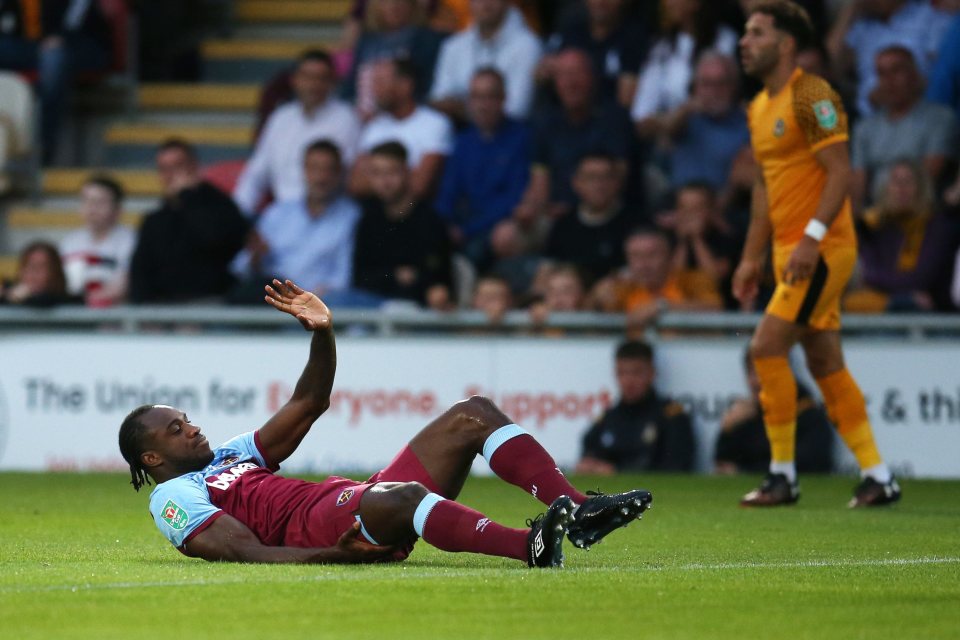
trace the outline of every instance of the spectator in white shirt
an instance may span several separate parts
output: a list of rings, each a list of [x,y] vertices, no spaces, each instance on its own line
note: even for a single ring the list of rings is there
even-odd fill
[[[664,0],[664,26],[650,51],[640,73],[639,84],[632,104],[631,115],[641,138],[652,139],[666,132],[670,114],[688,101],[695,62],[702,52],[712,49],[729,56],[734,56],[737,48],[737,37],[734,31],[716,21],[716,3],[710,0]]]
[[[332,97],[336,74],[329,54],[319,50],[308,50],[301,55],[292,79],[295,100],[277,109],[269,117],[252,155],[240,177],[234,193],[234,198],[241,210],[248,215],[256,213],[264,203],[268,193],[277,201],[296,200],[304,195],[303,157],[305,149],[311,141],[322,138],[329,139],[337,144],[347,165],[353,161],[360,132],[360,121],[351,106]]]
[[[423,199],[433,194],[443,168],[444,161],[452,148],[452,126],[447,117],[431,108],[418,105],[415,99],[417,77],[415,67],[406,58],[378,62],[373,70],[375,99],[380,113],[365,126],[361,134],[359,148],[361,154],[354,166],[350,181],[350,189],[357,196],[369,195],[369,152],[379,144],[392,141],[400,142],[408,151],[408,165],[411,169],[411,188],[414,199]]]
[[[506,79],[506,114],[513,118],[526,119],[529,113],[535,88],[534,71],[542,54],[542,43],[528,28],[521,13],[506,0],[469,0],[473,23],[469,28],[447,39],[441,48],[430,96],[435,107],[459,120],[466,120],[466,102],[473,73],[483,67],[495,67]]]
[[[86,181],[80,190],[80,213],[84,222],[84,228],[71,233],[62,240],[59,247],[67,280],[68,294],[82,297],[88,306],[100,307],[109,306],[123,300],[128,289],[128,270],[137,239],[136,234],[132,229],[119,223],[124,195],[122,187],[109,176],[93,176]]]

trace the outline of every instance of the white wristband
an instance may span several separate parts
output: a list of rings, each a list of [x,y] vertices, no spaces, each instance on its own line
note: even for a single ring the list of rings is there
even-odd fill
[[[823,240],[828,230],[827,226],[818,220],[812,218],[805,227],[804,234],[819,242]]]

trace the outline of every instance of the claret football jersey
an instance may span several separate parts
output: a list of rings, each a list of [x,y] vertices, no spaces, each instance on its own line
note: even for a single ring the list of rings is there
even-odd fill
[[[828,176],[814,154],[825,147],[848,140],[848,126],[847,117],[839,97],[826,81],[817,76],[805,73],[797,68],[784,88],[772,96],[764,89],[752,101],[748,110],[748,119],[754,153],[763,173],[775,246],[791,245],[800,240],[807,224],[815,215]],[[850,203],[847,198],[824,239],[822,246],[854,246],[856,242]]]
[[[266,545],[276,546],[286,544],[288,528],[293,536],[307,528],[309,509],[338,485],[342,479],[332,479],[320,484],[274,475],[279,467],[266,460],[260,445],[257,431],[237,436],[215,449],[213,461],[200,471],[186,474],[157,485],[151,493],[149,509],[157,527],[174,546],[183,552],[185,543],[224,514],[229,514],[243,523]]]

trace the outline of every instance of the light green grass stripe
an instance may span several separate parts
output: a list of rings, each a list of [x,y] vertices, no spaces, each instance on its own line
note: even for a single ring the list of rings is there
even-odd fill
[[[607,573],[621,575],[626,573],[743,570],[763,569],[849,568],[854,567],[897,567],[919,565],[960,564],[960,557],[933,557],[854,560],[820,560],[793,562],[747,562],[707,564],[701,563],[688,563],[675,566],[634,566],[588,567],[566,570],[573,573],[603,574]],[[53,585],[30,587],[0,587],[1,594],[41,592],[123,590],[126,589],[221,586],[239,584],[252,585],[303,584],[335,581],[340,582],[354,581],[367,582],[372,578],[368,572],[348,573],[339,572],[328,574],[288,578],[252,579],[248,577],[238,578],[171,581],[123,582],[96,584]],[[474,577],[485,570],[453,570],[445,568],[423,568],[408,570],[403,567],[400,573],[404,579],[444,579]],[[527,571],[519,568],[520,573]]]

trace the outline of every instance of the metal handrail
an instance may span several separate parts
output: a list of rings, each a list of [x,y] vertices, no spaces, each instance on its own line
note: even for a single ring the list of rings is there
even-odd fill
[[[176,306],[123,306],[101,309],[65,306],[48,309],[0,307],[0,332],[27,332],[56,330],[83,331],[104,329],[132,333],[148,330],[201,329],[276,330],[290,327],[290,318],[269,308],[251,308],[204,305]],[[483,313],[476,311],[459,311],[448,313],[402,307],[375,310],[357,309],[334,309],[334,316],[338,327],[358,329],[358,333],[385,336],[407,333],[451,332],[456,333],[515,334],[534,335],[552,330],[560,330],[576,334],[622,334],[626,325],[625,315],[588,312],[552,313],[544,324],[535,324],[525,311],[510,311],[498,324],[491,324]],[[960,315],[944,314],[886,314],[878,315],[848,314],[843,317],[843,332],[849,334],[886,334],[917,339],[943,336],[960,337]],[[753,330],[761,316],[755,313],[684,313],[670,312],[660,316],[650,331],[652,335],[733,333]]]

